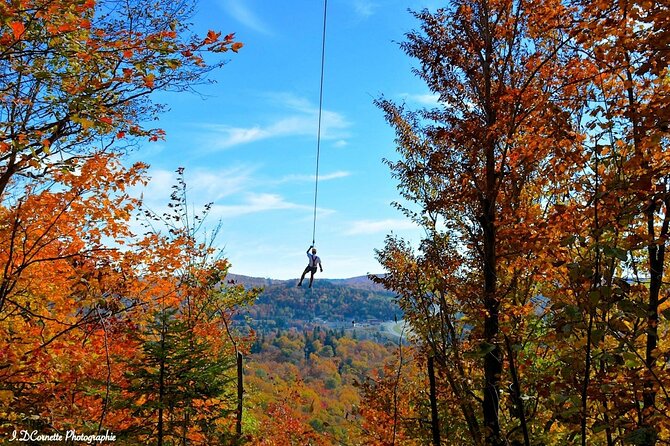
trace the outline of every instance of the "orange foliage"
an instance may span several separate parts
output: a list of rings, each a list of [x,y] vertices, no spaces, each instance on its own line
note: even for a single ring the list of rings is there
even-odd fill
[[[220,290],[215,286],[226,274],[228,263],[211,258],[212,250],[199,244],[191,232],[172,238],[155,232],[138,239],[130,230],[130,219],[138,210],[139,201],[129,196],[129,188],[144,183],[145,164],[123,167],[121,160],[126,148],[112,144],[127,135],[157,140],[163,136],[163,131],[143,127],[159,110],[147,97],[155,88],[188,88],[211,68],[223,65],[221,61],[205,67],[202,56],[206,52],[220,52],[236,43],[232,39],[213,46],[188,36],[187,5],[176,16],[169,1],[157,1],[148,11],[142,2],[115,3],[113,17],[103,12],[111,10],[107,1],[25,0],[0,4],[0,61],[3,67],[0,124],[0,420],[2,433],[16,429],[35,429],[43,433],[71,428],[88,435],[106,429],[123,432],[136,424],[131,406],[126,404],[133,383],[127,366],[145,355],[136,334],[148,326],[157,308],[181,307],[186,301],[202,307],[204,299],[219,299],[206,322],[192,324],[191,331],[210,343],[213,354],[232,356],[235,342],[243,352],[245,341],[224,325],[237,306],[246,304],[253,296],[242,290]],[[216,398],[197,401],[192,430],[186,433],[193,441],[231,433],[226,422],[205,433],[197,424],[231,403],[216,403]],[[148,18],[142,33],[132,23],[138,10]]]

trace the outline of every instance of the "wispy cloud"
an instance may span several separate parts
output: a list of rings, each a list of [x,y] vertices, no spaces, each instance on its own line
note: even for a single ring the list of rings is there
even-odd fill
[[[224,0],[223,5],[225,9],[233,18],[249,28],[262,34],[268,35],[272,35],[274,34],[270,27],[253,11],[249,8],[248,1],[244,0]]]
[[[358,17],[365,19],[373,15],[379,6],[377,3],[366,0],[354,0],[353,3],[354,10]]]
[[[437,106],[439,103],[439,95],[434,93],[418,94],[403,93],[398,95],[406,101],[416,103],[421,105],[430,106]]]
[[[187,200],[191,208],[197,212],[208,203],[214,203],[209,212],[211,221],[231,219],[251,214],[279,211],[296,211],[312,218],[313,205],[309,204],[301,204],[290,201],[280,194],[249,191],[254,188],[292,181],[299,182],[313,181],[314,175],[288,175],[276,181],[254,179],[255,167],[240,166],[223,169],[190,169],[185,172],[185,178],[187,190]],[[177,173],[162,169],[151,169],[150,174],[151,179],[147,185],[134,191],[133,196],[142,196],[146,207],[159,215],[167,212],[173,185],[177,184]],[[325,181],[350,176],[350,172],[336,171],[319,177]],[[320,216],[331,215],[335,210],[320,207],[316,210]]]
[[[190,177],[192,178],[187,185],[204,196],[211,197],[209,201],[213,201],[234,195],[247,188],[253,181],[252,175],[256,169],[248,166],[239,166],[213,171],[202,169],[195,169]]]
[[[277,183],[300,182],[311,182],[315,181],[315,175],[288,175],[279,179]],[[322,174],[319,175],[319,181],[327,181],[346,177],[351,176],[351,172],[343,171],[337,171],[332,173]]]
[[[418,228],[416,224],[408,220],[400,219],[386,219],[382,220],[362,220],[354,221],[345,232],[346,235],[365,235],[388,232],[398,230],[403,230],[416,229]]]
[[[223,219],[236,217],[249,214],[272,211],[296,209],[309,209],[311,206],[301,205],[287,201],[279,195],[266,193],[257,194],[252,193],[245,194],[245,199],[242,203],[229,205],[214,205],[212,208],[212,214]]]
[[[191,199],[197,200],[200,205],[234,195],[246,189],[252,181],[252,175],[255,169],[248,166],[240,166],[222,169],[212,170],[199,169],[187,170],[185,176],[188,191],[191,195]],[[149,173],[150,181],[145,187],[137,188],[135,195],[142,195],[145,203],[152,208],[161,208],[167,205],[173,186],[177,181],[177,174],[173,171],[161,169],[151,169]]]
[[[243,127],[213,124],[207,124],[203,126],[206,132],[205,141],[201,145],[209,151],[223,150],[236,146],[274,138],[301,136],[315,136],[317,132],[318,118],[318,108],[305,99],[287,94],[272,94],[266,95],[272,107],[279,109],[284,116],[264,124],[259,124]],[[342,115],[334,111],[322,110],[321,137],[325,139],[341,141],[348,136],[347,130],[352,124]]]

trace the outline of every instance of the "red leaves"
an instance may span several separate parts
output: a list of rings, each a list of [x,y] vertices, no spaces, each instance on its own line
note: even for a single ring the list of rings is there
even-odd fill
[[[206,38],[202,41],[201,46],[208,46],[207,50],[214,52],[227,52],[229,49],[236,53],[243,47],[243,43],[239,42],[234,42],[235,33],[228,34],[221,40],[221,33],[210,30],[207,34]],[[181,53],[187,57],[192,53],[189,51],[187,56],[183,52]]]
[[[74,31],[78,28],[72,23],[64,23],[59,26],[58,25],[57,31],[60,33],[66,33]]]
[[[149,137],[149,141],[154,142],[156,142],[165,138],[165,131],[162,129],[156,129],[154,130],[153,130]]]
[[[12,22],[10,25],[13,31],[13,34],[16,40],[17,40],[22,36],[25,31],[25,27],[23,23],[19,22]]]
[[[206,37],[203,41],[204,46],[205,45],[209,45],[214,43],[217,42],[221,35],[220,31],[218,33],[212,30],[209,30]]]

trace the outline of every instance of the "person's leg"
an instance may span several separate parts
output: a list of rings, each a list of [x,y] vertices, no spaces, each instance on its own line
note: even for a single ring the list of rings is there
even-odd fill
[[[308,266],[303,272],[299,282],[298,285],[298,286],[302,286],[302,281],[303,281],[306,274],[310,269]]]
[[[314,278],[314,274],[316,273],[316,268],[312,268],[310,272],[311,272],[310,280],[309,285],[309,289],[310,287],[311,289]]]

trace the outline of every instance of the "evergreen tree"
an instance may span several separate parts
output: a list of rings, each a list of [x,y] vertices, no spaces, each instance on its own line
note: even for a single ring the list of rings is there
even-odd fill
[[[215,421],[233,413],[234,364],[235,358],[229,354],[215,353],[212,344],[206,339],[196,337],[190,325],[176,309],[168,308],[156,314],[153,323],[137,336],[144,354],[127,372],[130,388],[125,390],[132,396],[131,406],[135,417],[147,421],[131,430],[133,435],[159,445],[187,444],[190,432],[194,430],[208,438],[222,439],[222,434],[214,431]],[[211,412],[201,410],[203,402],[215,400],[226,401]]]

